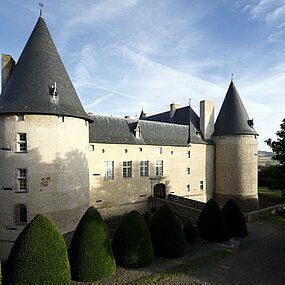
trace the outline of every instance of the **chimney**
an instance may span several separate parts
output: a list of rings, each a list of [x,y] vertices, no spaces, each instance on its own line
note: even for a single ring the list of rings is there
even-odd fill
[[[170,118],[173,118],[175,115],[176,110],[180,108],[182,106],[179,104],[173,103],[171,104],[170,105]]]
[[[200,129],[203,136],[205,140],[210,140],[212,135],[214,131],[214,107],[215,109],[214,102],[209,101],[205,100],[200,102]]]
[[[3,54],[1,55],[2,59],[2,91],[7,83],[13,70],[15,65],[15,61],[11,56],[6,54]]]

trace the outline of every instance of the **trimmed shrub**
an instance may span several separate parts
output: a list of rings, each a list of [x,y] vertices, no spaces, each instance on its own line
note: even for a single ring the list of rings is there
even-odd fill
[[[223,206],[222,211],[223,214],[231,237],[244,237],[248,236],[247,227],[244,216],[237,204],[236,204],[234,200],[231,199],[227,201],[227,203]]]
[[[2,268],[1,262],[1,258],[0,260],[0,285],[2,284],[2,273],[1,266]]]
[[[90,282],[100,280],[114,274],[116,268],[108,232],[105,224],[99,212],[95,207],[91,206],[86,211],[79,222],[75,230],[71,243],[69,251],[69,255],[71,268],[72,280],[84,282]]]
[[[65,242],[56,225],[45,216],[41,214],[37,214],[33,220],[25,227],[16,240],[13,246],[7,261],[4,279],[7,280],[7,284],[47,284],[70,284],[71,279],[69,261]]]
[[[193,244],[197,241],[198,237],[197,239],[197,234],[195,229],[192,223],[190,221],[186,223],[185,224],[183,230],[185,237],[187,243]]]
[[[154,250],[155,255],[159,257],[172,259],[182,257],[185,251],[186,245],[184,234],[181,227],[171,209],[166,204],[157,211],[151,219],[150,224],[150,232]]]
[[[229,234],[225,220],[219,207],[214,199],[210,199],[205,205],[198,219],[197,224],[197,228],[198,236],[208,241],[217,242],[224,242],[229,240]]]
[[[114,236],[112,243],[113,250],[116,261],[117,264],[123,267],[130,268],[138,268],[146,266],[152,263],[154,257],[152,244],[149,231],[146,223],[144,219],[138,212],[134,210],[124,217]]]

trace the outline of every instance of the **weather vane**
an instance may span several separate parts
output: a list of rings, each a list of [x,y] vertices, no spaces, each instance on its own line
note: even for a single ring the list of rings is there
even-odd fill
[[[40,8],[40,17],[42,17],[44,4],[43,5],[43,0],[40,0],[39,4]]]
[[[233,78],[234,74],[232,72],[231,77],[231,81],[233,81]]]

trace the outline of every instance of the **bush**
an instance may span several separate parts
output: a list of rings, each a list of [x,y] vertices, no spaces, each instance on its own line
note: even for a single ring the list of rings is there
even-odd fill
[[[136,211],[131,211],[128,215],[124,217],[114,236],[112,244],[115,258],[117,264],[123,267],[132,268],[137,268],[146,266],[152,263],[153,259],[153,249],[151,240],[148,228],[146,223],[143,217]]]
[[[0,260],[0,285],[2,284],[2,277],[1,264],[1,258]]]
[[[105,224],[99,212],[92,206],[87,209],[87,210],[81,219],[75,230],[71,243],[69,251],[69,255],[71,268],[72,280],[86,282],[96,281],[107,277],[114,274],[116,268],[108,232]]]
[[[181,227],[178,223],[176,218],[171,209],[166,205],[164,205],[155,213],[150,222],[150,232],[154,250],[155,255],[159,257],[166,258],[178,258],[183,256],[185,251],[186,245],[184,234]]]
[[[246,237],[247,235],[247,226],[243,215],[236,203],[232,199],[227,201],[227,203],[223,206],[222,211],[223,214],[231,237]]]
[[[210,199],[205,205],[199,217],[197,222],[197,226],[198,236],[208,241],[217,242],[224,242],[229,240],[229,234],[225,220],[218,205],[217,204],[214,200],[215,199]]]
[[[197,240],[197,234],[195,229],[192,223],[190,221],[186,223],[185,224],[183,230],[185,237],[187,243],[194,244]]]
[[[42,214],[38,214],[24,229],[17,238],[13,246],[7,261],[5,273],[5,281],[7,278],[7,284],[60,284],[70,284],[70,269],[67,251],[64,239],[55,224]]]

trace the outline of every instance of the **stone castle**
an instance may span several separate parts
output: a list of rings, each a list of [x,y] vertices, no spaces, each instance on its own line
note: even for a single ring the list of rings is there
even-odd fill
[[[148,196],[164,198],[171,194],[204,202],[213,197],[222,205],[228,198],[234,198],[245,211],[258,208],[257,183],[257,142],[258,136],[248,115],[233,82],[230,84],[216,122],[214,122],[214,104],[209,101],[200,101],[200,117],[190,106],[182,107],[177,104],[171,104],[169,111],[146,117],[143,111],[139,119],[119,118],[89,114],[85,112],[59,55],[43,18],[40,16],[17,63],[8,55],[2,55],[2,91],[0,99],[0,254],[3,260],[7,244],[13,242],[24,227],[38,212],[43,213],[52,219],[63,233],[71,231],[75,228],[82,214],[90,205],[94,205],[105,218],[121,215],[135,209],[142,213],[149,212]]]

